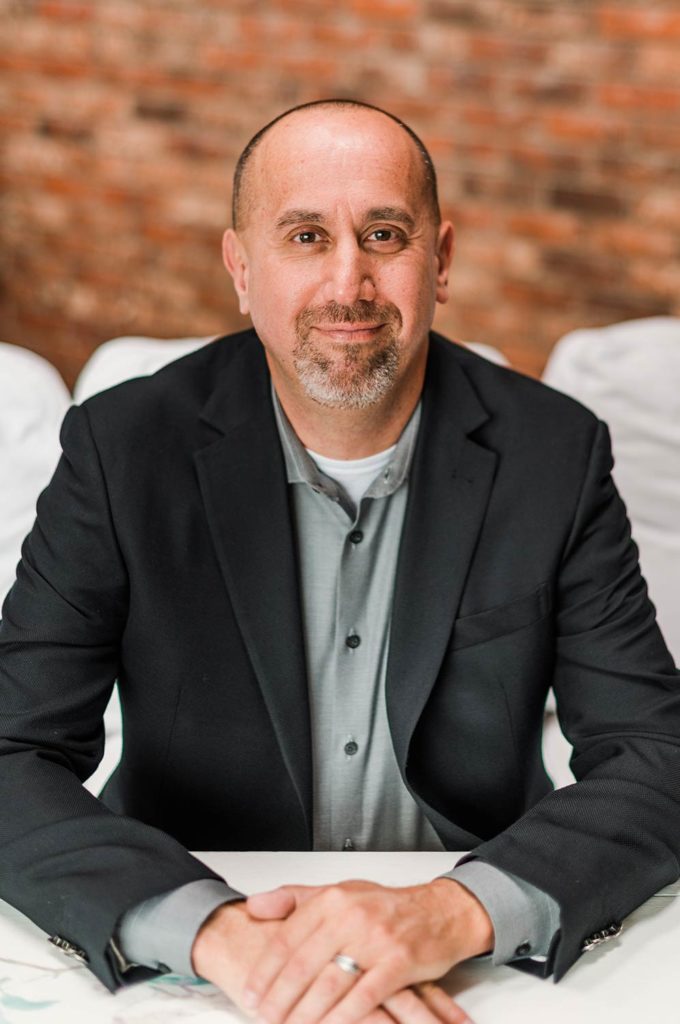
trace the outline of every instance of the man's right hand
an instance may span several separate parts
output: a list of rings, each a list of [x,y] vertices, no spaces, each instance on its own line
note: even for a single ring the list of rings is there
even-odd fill
[[[279,928],[279,921],[254,921],[247,912],[245,902],[233,902],[221,905],[208,917],[199,930],[192,948],[192,966],[197,975],[211,982],[223,990],[235,1004],[244,1010],[242,996],[248,972],[253,961],[263,953],[269,940],[275,935]]]
[[[244,1005],[243,996],[246,981],[253,963],[259,958],[280,927],[280,921],[254,920],[247,911],[245,903],[236,902],[221,905],[208,917],[199,930],[192,948],[192,964],[196,974],[220,988],[243,1012],[251,1015]],[[430,981],[398,992],[389,999],[389,1007],[375,1010],[365,1018],[364,1024],[431,1024],[473,1024],[465,1012],[438,986]]]

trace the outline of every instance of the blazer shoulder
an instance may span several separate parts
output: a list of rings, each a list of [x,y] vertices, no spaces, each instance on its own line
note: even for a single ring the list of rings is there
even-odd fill
[[[150,430],[157,423],[167,424],[168,419],[179,425],[188,417],[194,420],[207,401],[217,382],[237,367],[241,357],[256,358],[262,348],[253,330],[218,337],[201,348],[170,362],[150,375],[131,378],[94,395],[82,403],[96,433],[125,432],[128,428]]]
[[[573,398],[515,369],[494,363],[457,342],[436,335],[432,337],[439,357],[455,361],[464,373],[482,405],[493,420],[514,432],[529,433],[536,439],[538,431],[545,432],[548,437],[561,434],[573,435],[581,433],[592,438],[598,430],[599,420],[595,413]]]

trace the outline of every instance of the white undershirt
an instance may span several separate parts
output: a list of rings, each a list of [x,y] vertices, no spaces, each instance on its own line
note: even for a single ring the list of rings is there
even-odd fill
[[[393,456],[397,446],[396,444],[383,451],[361,459],[343,460],[330,458],[317,453],[310,449],[305,450],[323,473],[341,485],[355,505],[358,505],[362,497],[375,478],[386,468]]]

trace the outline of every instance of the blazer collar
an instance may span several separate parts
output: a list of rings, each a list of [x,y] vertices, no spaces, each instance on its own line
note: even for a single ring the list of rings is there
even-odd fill
[[[412,468],[396,575],[386,683],[387,708],[396,756],[405,780],[407,776],[408,747],[415,728],[439,672],[448,645],[489,498],[496,466],[496,455],[470,436],[489,419],[452,343],[433,334],[423,394],[423,416]]]
[[[239,627],[276,733],[284,761],[295,786],[304,818],[308,845],[312,846],[312,761],[306,669],[293,527],[283,458],[271,402],[269,375],[261,344],[252,331],[218,343],[229,347],[213,391],[201,413],[201,420],[221,435],[194,455],[204,505],[217,556]]]

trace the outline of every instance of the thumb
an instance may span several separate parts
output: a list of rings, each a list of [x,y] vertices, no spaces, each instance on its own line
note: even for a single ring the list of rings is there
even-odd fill
[[[286,918],[302,903],[312,895],[317,887],[295,886],[288,885],[271,891],[255,894],[249,897],[246,903],[246,908],[252,917],[262,920],[276,920]]]

